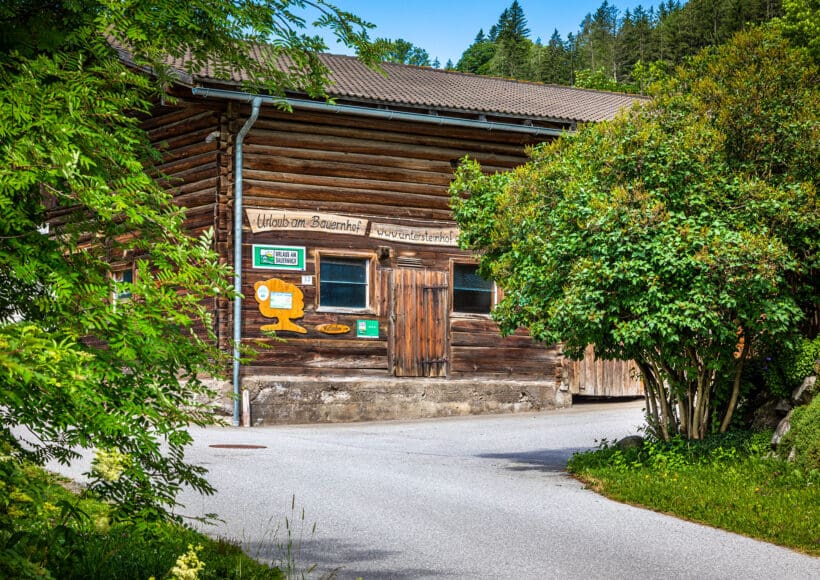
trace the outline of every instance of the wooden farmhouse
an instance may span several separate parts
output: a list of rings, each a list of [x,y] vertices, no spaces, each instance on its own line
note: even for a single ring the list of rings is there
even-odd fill
[[[609,396],[641,395],[641,388],[624,363],[570,362],[563,359],[559,345],[546,346],[532,341],[524,329],[502,339],[489,314],[500,295],[495,285],[477,275],[474,256],[457,248],[458,232],[448,205],[448,188],[457,162],[466,155],[476,158],[487,171],[506,171],[526,161],[526,147],[575,129],[577,123],[609,119],[636,99],[625,95],[513,81],[403,65],[383,64],[384,75],[367,68],[352,57],[325,55],[322,60],[331,71],[329,93],[335,105],[291,94],[292,113],[280,110],[272,99],[241,92],[241,76],[218,82],[206,70],[194,78],[180,73],[176,105],[160,107],[144,125],[165,156],[162,170],[174,179],[176,202],[187,208],[188,224],[195,233],[214,227],[218,252],[237,269],[243,300],[214,305],[216,332],[224,349],[231,348],[231,338],[268,344],[254,360],[234,368],[234,384],[224,388],[247,393],[251,423],[344,421],[536,410],[570,405],[573,393]]]

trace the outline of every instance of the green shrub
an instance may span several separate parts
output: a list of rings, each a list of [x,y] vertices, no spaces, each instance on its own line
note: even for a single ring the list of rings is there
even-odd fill
[[[785,435],[779,446],[782,454],[787,455],[794,449],[795,454],[794,459],[796,463],[805,469],[820,472],[820,396],[815,396],[809,404],[795,408],[792,415],[790,431]]]
[[[621,471],[639,467],[662,471],[674,470],[687,466],[722,463],[746,457],[760,457],[768,451],[771,432],[734,431],[721,434],[715,434],[703,440],[692,440],[677,436],[668,441],[648,439],[641,446],[624,450],[605,440],[601,444],[597,450],[576,454],[568,461],[568,470],[572,473],[579,473],[587,469],[602,468],[606,467]]]
[[[198,576],[201,580],[246,579],[278,579],[283,577],[281,570],[261,564],[247,556],[234,543],[211,539],[191,529],[171,521],[131,519],[112,523],[111,519],[116,513],[109,504],[99,501],[86,492],[80,498],[64,487],[62,479],[47,473],[37,466],[3,452],[4,448],[0,444],[0,578],[77,579],[146,579],[152,576],[161,580],[166,578],[180,556],[194,549],[204,566]]]
[[[775,350],[768,356],[768,360],[763,373],[766,385],[775,396],[783,398],[789,397],[792,391],[801,384],[804,379],[816,372],[814,367],[815,363],[820,357],[820,336],[813,339],[802,339],[794,346],[778,345],[779,353]]]

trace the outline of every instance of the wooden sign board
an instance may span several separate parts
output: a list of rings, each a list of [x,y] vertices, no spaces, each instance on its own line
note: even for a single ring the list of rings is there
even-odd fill
[[[322,333],[332,335],[345,334],[350,331],[350,327],[346,325],[340,324],[321,324],[316,326],[316,330]]]
[[[253,233],[269,231],[300,232],[316,232],[362,236],[366,234],[368,220],[354,217],[314,212],[302,212],[286,210],[262,209],[247,208],[246,214]]]
[[[458,246],[459,229],[455,228],[415,227],[401,225],[378,223],[373,222],[371,226],[370,237],[383,240],[401,243],[454,247]]]

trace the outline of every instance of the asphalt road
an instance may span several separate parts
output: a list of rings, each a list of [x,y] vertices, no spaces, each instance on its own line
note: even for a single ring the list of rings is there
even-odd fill
[[[582,406],[539,414],[469,417],[403,422],[197,430],[189,460],[208,467],[219,494],[211,497],[184,496],[188,515],[217,512],[225,523],[207,530],[209,534],[239,540],[253,556],[280,561],[287,556],[282,545],[292,538],[298,566],[318,565],[315,577],[336,569],[338,578],[646,578],[820,579],[820,560],[750,539],[603,499],[562,472],[567,459],[576,450],[591,447],[602,438],[614,439],[633,433],[641,422],[641,402]],[[210,445],[262,445],[262,449],[225,449]]]

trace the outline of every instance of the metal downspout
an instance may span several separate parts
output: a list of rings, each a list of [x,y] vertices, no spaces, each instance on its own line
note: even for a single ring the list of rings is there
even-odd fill
[[[240,426],[240,347],[242,322],[241,318],[242,298],[242,236],[243,214],[242,201],[243,197],[243,140],[258,117],[262,101],[262,97],[256,96],[251,101],[252,107],[251,114],[237,135],[235,143],[234,179],[234,290],[236,295],[234,299],[233,322],[233,384],[234,402],[233,425]]]

